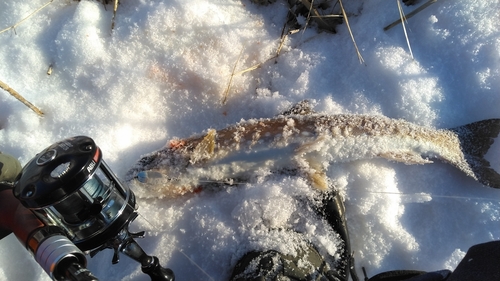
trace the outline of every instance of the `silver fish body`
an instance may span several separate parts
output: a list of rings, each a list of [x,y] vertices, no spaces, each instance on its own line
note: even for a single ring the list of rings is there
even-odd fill
[[[217,131],[212,129],[201,135],[171,141],[165,148],[144,156],[128,174],[128,178],[139,188],[149,189],[145,196],[175,196],[194,191],[205,183],[213,181],[219,182],[250,178],[256,170],[291,169],[298,169],[308,176],[314,186],[320,189],[327,189],[323,172],[330,163],[346,162],[363,159],[383,158],[408,164],[420,164],[431,163],[434,158],[451,164],[469,176],[488,186],[500,188],[500,176],[483,157],[500,132],[500,119],[491,119],[477,122],[453,129],[437,129],[419,126],[409,122],[380,116],[354,115],[325,115],[309,114],[303,115],[280,116],[275,118],[249,120]]]

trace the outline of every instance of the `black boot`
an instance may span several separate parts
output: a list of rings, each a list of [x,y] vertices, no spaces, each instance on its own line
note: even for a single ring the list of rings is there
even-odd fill
[[[255,251],[248,253],[240,259],[234,269],[231,279],[231,281],[277,281],[281,280],[300,281],[312,280],[325,281],[343,281],[347,280],[339,276],[333,269],[332,271],[312,244],[307,244],[309,245],[299,251],[296,256],[289,255],[285,255],[273,250],[263,252],[259,251]]]
[[[323,198],[320,205],[315,207],[317,214],[328,222],[334,232],[338,233],[344,243],[344,248],[341,254],[341,260],[337,260],[332,257],[325,258],[320,255],[315,246],[310,243],[303,243],[306,245],[299,250],[296,256],[286,255],[273,250],[265,251],[252,251],[243,256],[238,262],[234,269],[230,280],[235,281],[280,280],[295,280],[299,281],[312,280],[337,281],[347,281],[351,272],[354,281],[358,280],[353,268],[354,262],[352,257],[349,238],[345,216],[345,208],[341,196],[337,193],[331,193],[321,194]],[[335,265],[328,264],[325,260],[335,261]],[[308,200],[307,204],[315,205]],[[306,263],[308,266],[301,266]]]
[[[333,191],[332,193],[326,194],[321,206],[318,210],[318,213],[325,218],[325,219],[330,225],[334,231],[338,233],[340,237],[344,242],[344,249],[339,262],[337,266],[336,271],[344,280],[348,280],[351,273],[353,281],[359,280],[354,268],[354,259],[352,254],[349,236],[345,214],[345,207],[342,198],[338,192]]]

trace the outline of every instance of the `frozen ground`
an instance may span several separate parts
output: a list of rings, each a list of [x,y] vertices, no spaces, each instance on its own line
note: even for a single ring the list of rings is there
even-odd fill
[[[75,135],[89,135],[101,147],[106,161],[121,178],[142,154],[161,148],[172,137],[186,137],[210,128],[219,129],[243,119],[270,117],[304,99],[310,99],[316,111],[328,114],[347,113],[382,115],[405,119],[420,125],[448,128],[484,119],[500,117],[500,5],[498,1],[440,0],[409,20],[407,26],[414,60],[410,56],[401,24],[385,32],[382,28],[400,17],[396,0],[344,1],[353,33],[366,64],[360,64],[346,26],[339,25],[337,34],[319,33],[313,28],[288,37],[278,58],[267,60],[275,55],[287,11],[286,0],[267,6],[257,6],[249,1],[157,0],[121,1],[116,18],[115,30],[111,31],[112,6],[93,1],[54,0],[50,5],[15,28],[0,34],[0,79],[41,109],[46,114],[42,119],[4,91],[0,91],[0,151],[16,156],[24,164],[53,142]],[[484,187],[445,163],[411,166],[379,160],[331,164],[328,174],[345,196],[349,229],[359,271],[363,265],[370,276],[385,270],[404,269],[434,270],[455,267],[471,245],[500,239],[500,191]],[[161,262],[176,273],[177,280],[226,280],[239,257],[252,248],[267,247],[284,248],[292,237],[270,232],[261,224],[278,227],[298,219],[306,232],[335,246],[327,234],[302,212],[293,195],[310,190],[305,181],[296,177],[277,176],[214,193],[207,192],[174,199],[138,199],[140,216],[134,227],[148,231],[148,237],[139,241],[149,253],[159,256]],[[0,280],[49,280],[12,236],[0,241]],[[89,260],[89,268],[102,280],[149,280],[140,271],[138,264],[124,257],[118,265],[111,266],[111,251],[106,251]],[[44,4],[45,0],[21,1],[0,1],[0,30],[13,25]],[[234,76],[225,104],[224,95],[236,62],[236,72],[261,63],[260,68]],[[500,170],[498,141],[487,158]],[[406,14],[416,8],[403,6]],[[46,75],[50,65],[53,74]]]

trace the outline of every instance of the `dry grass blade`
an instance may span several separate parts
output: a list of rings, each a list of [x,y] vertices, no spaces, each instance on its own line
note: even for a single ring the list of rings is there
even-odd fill
[[[400,3],[399,0],[396,0],[398,7],[399,12],[400,14],[401,22],[405,36],[406,40],[409,50],[411,58],[414,59],[414,58],[409,40],[405,24],[406,19],[402,8]]]
[[[43,112],[31,103],[28,101],[13,89],[11,88],[5,83],[1,81],[0,82],[0,87],[9,93],[28,107],[41,117],[45,116],[44,115]]]
[[[114,0],[113,16],[112,19],[111,30],[115,29],[114,28],[115,23],[116,11],[117,13],[118,4],[119,0]]]
[[[14,29],[15,32],[15,28],[29,18],[47,6],[53,2],[53,0],[50,0],[50,1],[46,3],[42,6],[33,12],[23,19],[17,23],[0,31],[0,34],[7,31],[11,29]]]
[[[285,42],[288,35],[288,34],[289,33],[285,32],[287,24],[285,23],[284,28],[283,26],[282,33],[280,39],[280,43],[278,47],[275,55],[265,60],[265,61],[252,66],[246,69],[236,72],[235,73],[233,69],[233,76],[238,75],[244,74],[244,73],[252,71],[259,68],[265,63],[269,61],[277,58],[280,54],[283,46]]]
[[[275,55],[269,58],[262,62],[252,66],[246,69],[236,72],[233,73],[233,76],[244,74],[244,73],[252,71],[259,68],[264,64],[267,63],[272,60],[277,59],[280,54],[286,38],[290,33],[286,34],[282,34],[282,37],[276,53]],[[315,37],[312,37],[304,41],[301,42],[303,43],[307,42],[310,40],[314,38]],[[289,51],[285,51],[286,54]]]
[[[436,0],[430,0],[428,1],[422,5],[406,15],[406,20],[410,19],[412,17],[432,4],[438,1]],[[399,19],[390,24],[385,27],[384,26],[384,31],[386,31],[393,27],[402,22],[402,21],[403,20]]]
[[[304,34],[304,33],[311,18],[311,14],[312,10],[315,10],[315,14],[317,14],[317,12],[313,7],[314,0],[313,0],[309,3],[310,2],[306,0],[302,0],[302,3],[307,7],[308,11],[308,13],[306,21],[302,34]]]
[[[339,15],[333,14],[332,15],[328,15],[316,16],[311,16],[311,18],[318,18],[316,17],[325,18],[343,18],[343,15]]]
[[[285,32],[287,24],[285,23],[284,27],[283,28],[280,40],[280,43],[278,47],[275,55],[270,58],[265,60],[265,61],[252,66],[246,69],[236,72],[235,71],[238,63],[241,57],[243,50],[244,49],[242,49],[234,66],[228,84],[224,92],[224,97],[222,103],[224,105],[227,101],[227,97],[228,97],[233,78],[233,77],[237,75],[241,75],[247,72],[249,72],[259,68],[265,63],[278,57],[281,51],[285,41],[288,34]]]
[[[242,53],[244,48],[243,47],[234,65],[229,81],[227,86],[224,92],[224,97],[222,101],[223,106],[227,101],[227,100],[231,86],[234,75],[235,77],[235,72],[237,65],[241,58]]]
[[[322,18],[326,18],[325,17],[319,13],[317,9],[313,7],[313,4],[314,0],[311,2],[308,0],[301,0],[302,4],[308,9],[308,14],[306,23],[306,27],[304,29],[306,28],[310,18],[311,18],[317,23],[319,28],[323,30],[326,30],[331,32],[335,32],[335,26],[327,22]],[[311,17],[311,13],[313,14]]]
[[[260,68],[263,63],[258,63],[260,64],[257,64],[246,69],[233,73],[232,77],[233,76],[240,75],[254,70]],[[278,56],[273,56],[273,57],[265,61],[266,62],[277,57]]]
[[[247,72],[249,72],[259,68],[264,64],[268,62],[277,58],[280,54],[285,41],[287,37],[290,33],[290,31],[286,32],[287,23],[285,23],[284,27],[283,27],[279,45],[278,47],[275,55],[269,58],[262,62],[245,69],[237,72],[235,72],[238,63],[241,57],[243,50],[244,49],[242,49],[234,66],[232,72],[230,79],[226,88],[224,92],[224,97],[222,103],[223,104],[227,103],[227,98],[229,94],[230,88],[232,84],[233,77],[237,75],[241,75]],[[302,42],[303,43],[308,41],[314,37],[311,37],[311,38]]]
[[[285,32],[286,29],[287,31],[287,22],[285,22],[284,27],[283,25],[282,32],[280,38],[280,43],[277,49],[276,53],[276,57],[279,56],[280,53],[285,42],[287,35],[288,37],[288,32]]]
[[[356,43],[351,29],[349,23],[348,18],[343,6],[342,0],[339,0],[340,7],[347,27],[351,38],[356,50],[358,57],[359,60],[361,64],[365,64],[366,65],[364,60],[360,52]]]

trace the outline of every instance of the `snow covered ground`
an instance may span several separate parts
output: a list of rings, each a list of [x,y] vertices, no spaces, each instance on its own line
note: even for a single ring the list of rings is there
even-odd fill
[[[257,6],[249,1],[205,0],[121,0],[114,28],[111,32],[112,6],[95,1],[54,0],[51,4],[13,29],[0,34],[0,79],[42,110],[46,114],[42,119],[4,91],[0,89],[0,151],[14,155],[24,164],[53,142],[76,135],[89,135],[101,147],[106,161],[120,178],[144,154],[160,148],[172,137],[187,137],[210,128],[220,129],[243,119],[271,117],[304,99],[310,99],[316,111],[328,114],[348,113],[380,115],[405,119],[420,125],[447,128],[485,119],[500,117],[500,5],[498,1],[440,0],[409,20],[406,25],[414,59],[410,55],[401,24],[385,32],[384,27],[400,17],[396,0],[343,1],[352,30],[365,64],[360,64],[345,24],[338,26],[338,34],[318,33],[313,27],[288,37],[279,56],[274,59],[287,11],[286,0],[267,6]],[[500,239],[500,191],[485,187],[446,164],[406,165],[381,159],[331,165],[327,173],[345,197],[349,228],[358,271],[364,266],[370,276],[383,271],[395,269],[435,270],[455,267],[469,247],[477,243]],[[163,264],[175,272],[177,280],[226,280],[238,259],[248,250],[269,247],[286,251],[293,237],[269,230],[296,223],[313,239],[321,240],[335,251],[336,244],[320,226],[300,208],[295,195],[310,192],[305,179],[286,176],[276,176],[214,192],[204,192],[175,199],[138,199],[140,215],[133,227],[148,231],[148,237],[139,241],[148,253],[158,256]],[[45,280],[49,279],[14,238],[10,236],[0,241],[0,280]],[[116,265],[111,265],[111,251],[104,251],[89,260],[89,268],[102,280],[149,280],[136,263],[125,257]],[[44,4],[46,0],[18,1],[0,1],[0,30],[13,25]],[[496,142],[488,159],[500,171],[500,144]],[[223,98],[236,63],[235,73],[225,103]],[[239,74],[258,63],[259,68]],[[416,8],[403,6],[406,14]]]

